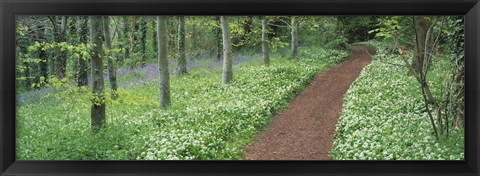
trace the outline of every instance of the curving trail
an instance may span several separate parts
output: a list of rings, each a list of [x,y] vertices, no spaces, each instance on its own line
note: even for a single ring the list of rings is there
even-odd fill
[[[353,46],[351,55],[343,62],[325,71],[315,78],[313,82],[291,102],[290,106],[285,111],[280,113],[275,116],[267,130],[259,133],[256,140],[251,144],[244,148],[245,155],[244,159],[251,160],[326,160],[330,159],[329,155],[333,142],[335,126],[339,118],[342,107],[344,95],[352,83],[359,75],[363,68],[371,62],[370,56],[373,52],[362,46]]]

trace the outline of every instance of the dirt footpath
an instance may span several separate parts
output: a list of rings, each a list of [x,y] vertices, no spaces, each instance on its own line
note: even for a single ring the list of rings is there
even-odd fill
[[[333,141],[333,135],[335,131],[335,126],[339,118],[342,107],[344,95],[352,83],[359,75],[362,69],[371,62],[371,57],[367,52],[367,48],[362,46],[353,46],[351,55],[342,63],[325,71],[316,77],[314,81],[301,93],[296,97],[285,111],[276,115],[267,130],[258,134],[256,139],[253,144],[244,147],[245,159],[250,160],[330,160],[329,153],[332,147]]]

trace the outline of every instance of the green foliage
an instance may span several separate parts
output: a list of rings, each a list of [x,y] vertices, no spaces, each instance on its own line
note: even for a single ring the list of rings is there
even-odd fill
[[[386,16],[388,17],[379,18],[377,19],[379,28],[374,29],[368,32],[369,33],[375,33],[375,37],[380,38],[390,38],[392,37],[392,33],[396,33],[397,32],[403,28],[401,24],[399,23],[399,19],[405,17],[393,16],[394,17]]]
[[[348,38],[348,39],[350,43],[370,40],[373,37],[367,32],[371,30],[375,27],[375,19],[378,17],[370,16],[339,16],[338,18],[337,16],[338,22],[338,26],[337,28],[342,35]]]
[[[274,114],[285,108],[293,97],[297,94],[320,72],[342,60],[347,54],[341,51],[316,48],[302,48],[299,60],[289,60],[285,58],[273,59],[270,67],[264,67],[260,59],[234,66],[236,77],[229,85],[220,85],[220,71],[203,68],[191,70],[187,75],[171,78],[172,100],[176,101],[167,109],[159,109],[158,79],[146,81],[132,87],[118,89],[118,99],[112,100],[109,96],[110,92],[105,92],[107,111],[106,127],[94,135],[90,129],[90,110],[92,94],[83,87],[67,86],[68,80],[53,80],[51,88],[55,87],[57,98],[46,98],[42,101],[33,101],[17,107],[17,160],[47,160],[140,160],[213,159],[241,159],[243,155],[243,146],[251,142],[258,131],[266,128]],[[126,81],[133,77],[119,77],[119,82]]]
[[[384,16],[376,18],[376,26],[367,32],[370,34],[374,34],[376,39],[377,39],[394,44],[393,34],[396,37],[400,45],[408,46],[409,47],[413,47],[413,42],[415,38],[415,33],[413,25],[412,17],[402,16]]]
[[[344,37],[340,37],[340,38],[335,39],[327,44],[326,47],[329,48],[344,50],[347,49],[348,43],[348,39]]]
[[[283,41],[287,38],[285,37],[281,37],[282,36],[278,37],[275,37],[269,40],[270,46],[269,44],[270,50],[273,53],[278,51],[289,46],[289,43]]]
[[[256,17],[232,17],[231,21],[229,21],[229,25],[231,33],[232,40],[232,44],[235,48],[240,49],[248,49],[259,50],[261,45],[261,20]],[[270,25],[268,32],[270,47],[271,52],[275,52],[288,46],[289,44],[287,35],[279,35],[270,29]],[[269,18],[274,18],[272,17],[266,17]]]
[[[441,143],[437,143],[426,112],[418,83],[408,72],[407,68],[402,66],[403,62],[399,56],[388,54],[383,47],[376,47],[377,51],[372,63],[363,70],[360,76],[351,86],[344,98],[344,102],[340,120],[336,128],[335,139],[331,155],[332,159],[341,160],[464,160],[464,142],[463,129],[451,131],[448,138],[442,135]],[[439,94],[442,81],[440,70],[443,64],[439,63],[434,66],[440,69],[432,69],[429,79],[434,94]],[[382,46],[382,43],[374,42],[368,42],[369,46]]]
[[[87,44],[77,44],[73,45],[66,42],[53,42],[49,43],[45,42],[34,42],[34,44],[30,46],[27,47],[28,51],[33,52],[41,50],[46,51],[50,50],[54,50],[56,48],[60,48],[61,51],[68,51],[70,56],[69,59],[77,59],[81,57],[83,60],[87,60],[90,55],[89,52],[89,48],[93,45]],[[26,58],[26,60],[35,60],[37,64],[39,61],[46,62],[46,58]],[[119,52],[116,49],[115,52]]]
[[[60,50],[64,51],[68,51],[69,55],[67,59],[69,65],[73,65],[73,64],[77,59],[81,59],[87,61],[90,56],[90,48],[94,45],[88,44],[70,44],[66,42],[53,42],[49,43],[45,42],[34,42],[33,45],[27,47],[27,52],[36,52],[40,50],[47,51],[53,51],[56,47],[60,48]],[[36,58],[27,53],[28,54],[22,54],[21,57],[23,63],[31,64],[31,65],[40,63],[41,62],[47,62],[47,58]],[[104,47],[104,53],[109,56],[110,59],[116,60],[115,55],[123,51],[124,49],[115,48],[113,49],[108,49]],[[46,84],[44,76],[39,76],[40,80],[36,80],[39,82],[33,82],[31,85],[32,89],[33,87],[39,88]],[[34,77],[17,76],[16,80],[21,81],[25,81],[29,79],[34,79]],[[17,65],[16,68],[17,72],[24,72],[27,68],[23,65]],[[74,71],[70,71],[68,75],[71,79],[73,77],[72,72]],[[104,58],[103,56],[100,58]]]

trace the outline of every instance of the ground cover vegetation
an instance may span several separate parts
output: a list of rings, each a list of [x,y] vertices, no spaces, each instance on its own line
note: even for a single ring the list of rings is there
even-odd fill
[[[463,159],[463,26],[461,17],[362,17],[345,16],[339,17],[311,16],[164,16],[156,17],[134,16],[90,16],[17,16],[16,69],[16,154],[18,160],[138,160],[243,159],[243,147],[254,140],[256,133],[267,128],[273,116],[288,107],[291,100],[303,90],[317,75],[341,62],[348,56],[350,43],[367,45],[378,50],[371,65],[367,67],[346,94],[341,118],[337,126],[336,139],[331,153],[332,159]],[[429,41],[420,45],[419,40]]]
[[[460,160],[464,160],[464,132],[463,128],[464,86],[463,80],[464,74],[463,31],[462,24],[464,20],[460,17],[412,17],[408,18],[394,17],[380,19],[379,28],[375,29],[378,41],[371,41],[360,43],[371,47],[377,50],[372,63],[364,69],[361,75],[353,84],[345,96],[341,118],[337,126],[334,145],[331,153],[332,159],[351,160]],[[418,47],[416,43],[424,43],[423,47]],[[423,34],[422,42],[418,41]],[[411,38],[412,33],[417,34]]]

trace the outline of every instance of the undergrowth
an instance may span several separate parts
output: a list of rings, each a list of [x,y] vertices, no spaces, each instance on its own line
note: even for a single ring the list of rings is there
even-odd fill
[[[444,136],[437,142],[425,109],[419,83],[410,75],[401,58],[389,51],[390,49],[379,42],[371,41],[363,44],[377,49],[376,53],[371,64],[364,69],[359,77],[351,86],[345,96],[341,116],[336,128],[335,138],[331,156],[334,160],[464,160],[464,132],[462,128],[450,132],[448,137]],[[447,62],[435,62],[427,78],[432,88],[432,93],[438,96],[443,79],[441,73]]]
[[[106,105],[107,124],[98,134],[93,134],[90,128],[90,88],[70,88],[67,81],[57,88],[49,87],[47,93],[33,100],[17,105],[17,160],[148,160],[207,159],[212,160],[241,159],[243,155],[243,146],[251,142],[257,132],[266,128],[274,114],[285,108],[293,97],[299,93],[317,74],[339,62],[347,56],[347,52],[313,48],[303,48],[299,59],[291,60],[284,58],[273,59],[270,67],[262,66],[261,59],[254,59],[235,65],[234,81],[227,85],[221,85],[220,69],[195,68],[183,76],[173,76],[171,80],[172,106],[167,109],[159,109],[159,96],[158,69],[153,66],[119,74],[119,82],[118,99],[114,100],[107,98]]]

